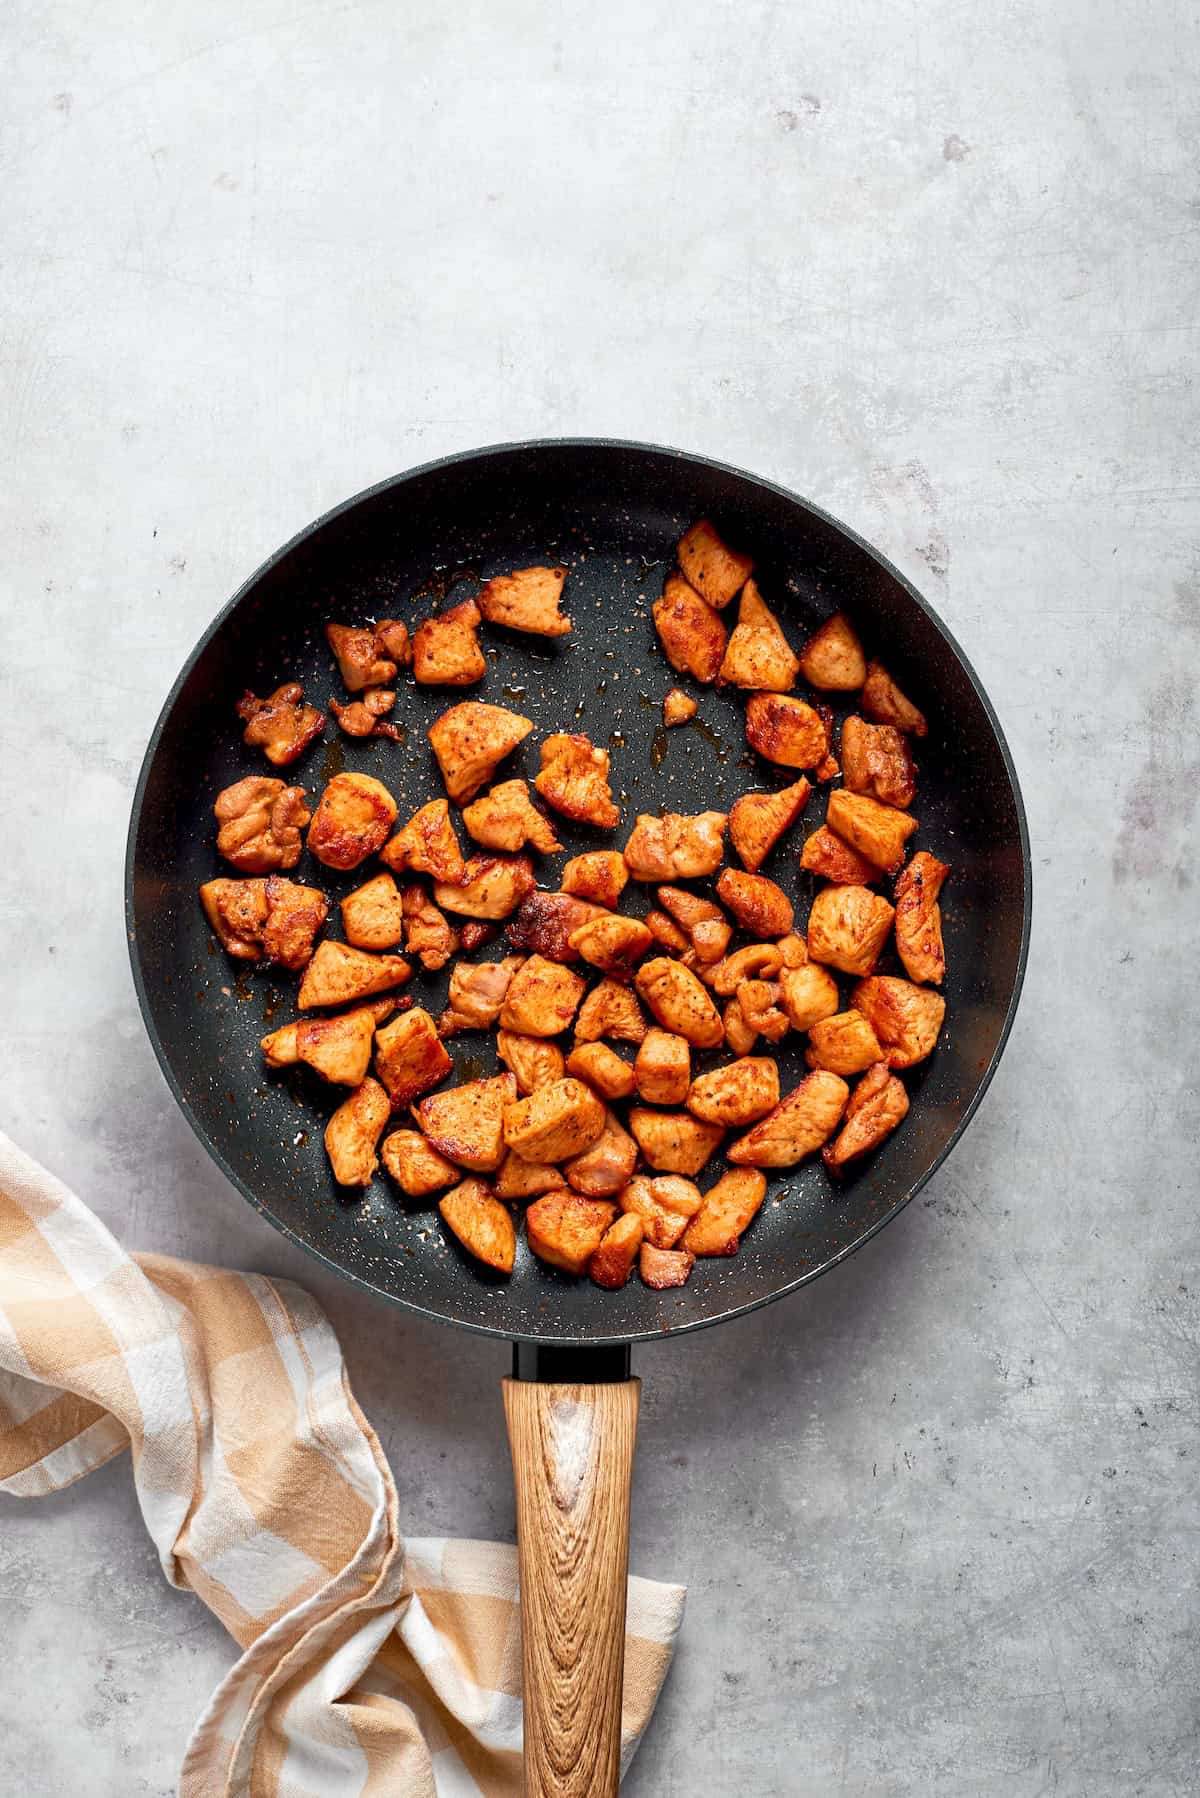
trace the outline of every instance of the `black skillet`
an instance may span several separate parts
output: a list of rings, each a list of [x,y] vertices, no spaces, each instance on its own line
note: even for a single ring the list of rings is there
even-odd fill
[[[904,1206],[950,1151],[988,1087],[1015,1013],[1028,947],[1031,877],[1026,822],[1011,758],[989,700],[954,639],[910,584],[861,539],[810,504],[760,478],[678,451],[618,442],[571,440],[500,446],[442,460],[383,483],[326,514],[265,563],[220,613],[185,664],[151,736],[134,800],[126,864],[127,922],[137,998],[165,1078],[199,1138],[229,1179],[272,1224],[345,1277],[424,1315],[515,1341],[514,1376],[505,1393],[516,1463],[525,1615],[527,1791],[561,1797],[614,1791],[628,1490],[638,1383],[629,1377],[629,1344],[729,1319],[790,1292],[843,1259]],[[217,871],[211,805],[222,786],[267,766],[242,744],[233,705],[247,686],[260,693],[295,678],[318,706],[342,691],[322,634],[323,623],[396,614],[412,622],[491,575],[530,562],[566,563],[573,634],[554,643],[487,629],[488,677],[469,694],[402,683],[393,717],[407,732],[404,742],[346,740],[329,719],[325,739],[288,773],[313,794],[341,767],[378,774],[407,813],[443,789],[424,731],[446,705],[474,695],[530,716],[536,729],[501,773],[536,772],[538,741],[555,729],[580,730],[608,748],[624,825],[614,838],[557,823],[567,854],[617,841],[637,811],[724,809],[743,790],[784,785],[792,778],[746,751],[739,694],[698,688],[698,720],[665,733],[660,700],[672,680],[649,617],[682,530],[703,513],[755,557],[757,579],[796,643],[833,610],[842,608],[930,719],[930,737],[918,746],[918,843],[954,865],[944,897],[947,1021],[934,1056],[907,1076],[913,1109],[885,1147],[835,1186],[816,1159],[777,1178],[736,1259],[700,1261],[684,1289],[657,1294],[636,1280],[616,1294],[552,1271],[520,1246],[511,1279],[483,1274],[428,1211],[410,1210],[381,1176],[365,1197],[348,1203],[332,1180],[320,1136],[338,1095],[315,1080],[265,1074],[258,1039],[293,1014],[294,979],[235,967],[213,945],[195,893]],[[797,871],[797,846],[824,813],[822,790],[764,867],[794,897],[801,926],[813,884]],[[451,1042],[460,1078],[495,1070],[486,1038]],[[304,857],[296,874],[339,898],[365,877],[317,867]],[[785,1091],[803,1075],[802,1039],[787,1039],[777,1052]],[[446,979],[423,977],[421,1002],[438,1009]],[[648,896],[629,888],[622,909],[647,909]],[[556,885],[557,857],[543,867],[543,884]]]

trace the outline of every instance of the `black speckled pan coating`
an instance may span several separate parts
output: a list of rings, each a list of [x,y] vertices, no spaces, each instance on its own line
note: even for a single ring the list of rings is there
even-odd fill
[[[620,1343],[708,1325],[787,1293],[847,1255],[910,1200],[956,1141],[988,1084],[1012,1021],[1023,973],[1030,916],[1030,857],[1020,793],[998,721],[960,649],[912,587],[869,547],[813,506],[758,478],[681,452],[617,442],[556,441],[485,449],[404,474],[349,501],[294,539],[250,579],[203,636],[168,699],[148,747],[133,806],[127,865],[127,922],[135,983],[150,1036],[171,1089],[212,1158],[266,1219],[347,1277],[413,1309],[471,1329],[550,1344]],[[318,706],[342,693],[321,626],[395,614],[413,623],[449,591],[465,599],[477,579],[533,561],[566,563],[573,635],[553,643],[486,628],[489,675],[465,693],[401,683],[394,715],[407,740],[350,742],[329,721],[325,740],[286,773],[314,793],[342,766],[380,775],[406,814],[443,789],[424,731],[445,706],[471,696],[509,705],[534,719],[535,731],[501,774],[535,773],[538,741],[555,729],[579,729],[610,748],[623,825],[611,836],[559,826],[567,852],[624,840],[636,811],[725,809],[740,792],[790,779],[746,752],[740,695],[699,688],[700,714],[692,725],[661,732],[661,698],[674,678],[657,646],[649,613],[683,529],[703,513],[755,556],[760,584],[795,643],[840,607],[931,720],[930,738],[918,745],[920,845],[954,864],[944,898],[948,1025],[932,1058],[908,1076],[913,1108],[898,1134],[841,1183],[830,1182],[818,1159],[776,1177],[737,1258],[701,1260],[684,1290],[654,1293],[635,1278],[616,1294],[545,1268],[520,1244],[511,1280],[482,1272],[441,1228],[435,1209],[411,1210],[382,1172],[364,1198],[347,1201],[333,1182],[321,1142],[325,1119],[344,1093],[304,1073],[266,1074],[258,1045],[263,1033],[294,1015],[294,978],[235,967],[214,947],[195,894],[218,871],[211,806],[219,789],[245,773],[275,771],[242,744],[233,706],[247,685],[261,694],[294,677]],[[801,841],[823,816],[826,789],[816,790],[803,818],[763,867],[795,898],[801,929],[813,885],[797,868]],[[472,1034],[451,1043],[461,1078],[494,1070],[490,1038]],[[340,898],[375,868],[340,877],[305,856],[295,874]],[[791,1036],[778,1052],[785,1091],[803,1074],[802,1040]],[[437,1011],[446,979],[422,977],[411,984]],[[624,908],[646,910],[647,893],[630,886]],[[541,879],[554,887],[561,858],[545,859]]]

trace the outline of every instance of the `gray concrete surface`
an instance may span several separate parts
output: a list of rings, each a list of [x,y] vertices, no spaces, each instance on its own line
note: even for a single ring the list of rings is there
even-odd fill
[[[1003,1068],[968,1139],[905,1217],[817,1290],[712,1335],[647,1352],[633,1565],[691,1584],[685,1636],[668,1691],[627,1789],[638,1798],[743,1792],[757,1798],[1083,1798],[1196,1790],[1197,1145],[1195,835],[1200,567],[1195,383],[1199,110],[1193,8],[1168,1],[825,3],[358,4],[11,1],[0,20],[6,102],[0,125],[0,805],[3,815],[3,1121],[132,1244],[287,1273],[316,1287],[342,1332],[357,1389],[390,1449],[411,1529],[506,1535],[513,1517],[497,1389],[504,1350],[423,1327],[338,1289],[257,1222],[208,1165],[171,1104],[142,1033],[125,962],[119,889],[127,805],[150,724],[182,658],[217,606],[259,559],[326,505],[409,463],[481,441],[590,431],[674,441],[765,472],[853,521],[916,579],[961,637],[997,701],[1022,774],[1035,846],[1038,911],[1025,1002]],[[231,1645],[198,1604],[161,1584],[121,1463],[49,1504],[0,1506],[0,1790],[27,1798],[161,1798]]]

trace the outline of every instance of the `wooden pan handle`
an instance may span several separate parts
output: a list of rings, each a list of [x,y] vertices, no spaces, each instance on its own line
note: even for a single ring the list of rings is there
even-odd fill
[[[517,1510],[523,1655],[525,1798],[615,1798],[618,1792],[631,1477],[640,1390],[637,1378],[606,1384],[543,1383],[505,1379],[504,1400],[514,1471]]]

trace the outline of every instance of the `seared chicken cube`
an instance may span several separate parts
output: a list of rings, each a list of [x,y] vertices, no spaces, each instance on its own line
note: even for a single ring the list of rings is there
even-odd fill
[[[276,1068],[303,1063],[332,1083],[358,1087],[367,1075],[376,1025],[392,1010],[392,1001],[380,1000],[331,1018],[302,1019],[284,1026],[260,1040],[268,1067]]]
[[[925,851],[917,851],[896,881],[895,939],[900,958],[910,979],[918,983],[940,984],[944,976],[945,962],[939,895],[950,868]]]
[[[469,954],[493,941],[499,934],[499,924],[474,919],[463,921],[456,929],[462,951]]]
[[[699,1190],[692,1181],[677,1175],[651,1176],[642,1175],[630,1180],[617,1197],[624,1213],[638,1216],[642,1220],[645,1240],[660,1248],[672,1248],[683,1234],[689,1222],[701,1209],[702,1201]]]
[[[635,1060],[633,1076],[639,1095],[647,1104],[678,1106],[684,1102],[691,1083],[690,1045],[685,1037],[653,1026],[647,1032]]]
[[[496,786],[467,805],[463,811],[463,823],[473,839],[485,848],[512,853],[518,852],[529,844],[541,854],[558,853],[561,848],[551,822],[532,804],[527,783],[522,779],[512,779]]]
[[[447,1009],[442,1015],[437,1026],[442,1038],[466,1031],[489,1028],[497,1022],[513,977],[522,964],[524,957],[510,956],[497,963],[472,963],[461,960],[454,965],[450,980]]]
[[[515,1259],[515,1229],[511,1215],[482,1180],[472,1177],[460,1182],[439,1201],[438,1210],[443,1221],[466,1250],[483,1264],[503,1274],[511,1274]]]
[[[825,691],[851,691],[862,687],[867,675],[867,667],[861,643],[844,615],[839,612],[822,624],[803,646],[800,657],[800,668],[810,685]]]
[[[668,813],[661,817],[645,814],[639,815],[623,853],[627,867],[635,880],[652,882],[699,878],[713,874],[721,863],[727,816],[723,812],[709,811],[694,815]]]
[[[663,1250],[643,1240],[639,1253],[639,1274],[644,1284],[654,1290],[665,1290],[686,1285],[696,1259],[689,1251],[681,1249]]]
[[[754,566],[752,558],[736,552],[725,544],[710,521],[703,517],[690,527],[677,546],[679,564],[688,582],[715,608],[721,609],[733,599],[750,576]]]
[[[304,702],[302,686],[292,681],[280,686],[266,699],[260,699],[248,690],[236,707],[237,715],[247,724],[242,738],[249,747],[262,747],[267,760],[278,767],[295,761],[324,730],[325,718],[317,708]]]
[[[717,613],[680,575],[673,573],[667,577],[662,595],[655,601],[652,610],[653,622],[667,660],[677,672],[690,674],[702,683],[711,684],[719,672],[727,641],[727,629]]]
[[[385,721],[387,714],[394,708],[395,696],[393,691],[376,688],[366,691],[361,699],[344,704],[331,697],[328,708],[344,734],[356,739],[379,736],[400,742],[402,735],[395,725]]]
[[[823,1161],[831,1173],[837,1174],[848,1162],[865,1154],[883,1142],[901,1124],[909,1109],[909,1098],[903,1083],[889,1070],[885,1062],[878,1062],[866,1072],[851,1093],[840,1134],[822,1150]]]
[[[346,1005],[392,989],[408,980],[412,973],[411,965],[400,956],[385,954],[370,954],[341,943],[327,941],[320,944],[307,967],[298,994],[297,1002],[301,1010]]]
[[[492,579],[485,584],[478,598],[479,610],[488,622],[531,634],[552,638],[567,634],[572,630],[571,620],[560,612],[560,605],[567,569],[561,566],[530,566]]]
[[[602,1042],[585,1042],[576,1044],[566,1061],[566,1073],[583,1080],[606,1100],[622,1099],[631,1096],[635,1086],[634,1069],[613,1050]]]
[[[677,961],[664,957],[657,957],[641,965],[635,978],[637,991],[664,1029],[686,1038],[696,1048],[710,1048],[718,1046],[724,1038],[720,1015],[704,987],[692,972]]]
[[[646,914],[645,923],[653,938],[670,955],[694,955],[693,946],[689,938],[670,916],[659,910],[653,909]]]
[[[809,1031],[816,1022],[836,1014],[841,1003],[836,981],[826,968],[811,962],[801,967],[781,970],[779,977],[781,1003],[793,1028],[799,1032]]]
[[[750,792],[738,798],[731,807],[728,817],[731,842],[745,868],[756,872],[783,835],[802,813],[811,791],[809,780],[802,778],[794,784],[776,792]]]
[[[208,922],[227,952],[236,959],[273,962],[296,972],[312,958],[314,941],[327,916],[328,903],[321,891],[273,875],[265,879],[214,879],[200,887],[200,897]]]
[[[852,1003],[868,1020],[884,1050],[884,1058],[892,1069],[907,1068],[926,1058],[935,1046],[945,1016],[945,1000],[941,995],[897,977],[871,976],[858,983],[851,995]]]
[[[830,794],[826,822],[831,830],[885,872],[896,873],[903,862],[905,842],[918,828],[918,821],[909,814],[863,795],[842,790]]]
[[[389,1134],[382,1143],[380,1153],[386,1171],[409,1198],[422,1198],[457,1183],[460,1176],[459,1170],[431,1146],[420,1132],[409,1129],[400,1129]]]
[[[453,1069],[453,1062],[442,1045],[433,1019],[423,1007],[415,1007],[376,1032],[375,1072],[387,1091],[394,1110],[399,1110],[441,1082]]]
[[[607,1290],[618,1290],[627,1283],[643,1239],[644,1229],[641,1218],[635,1213],[629,1212],[617,1217],[605,1234],[600,1244],[589,1259],[587,1271],[596,1284]]]
[[[696,700],[678,687],[672,687],[665,695],[663,701],[663,725],[667,728],[683,725],[696,716],[698,709]]]
[[[732,928],[724,914],[713,902],[687,890],[668,885],[658,887],[657,896],[662,907],[686,934],[694,951],[697,963],[707,965],[719,961],[724,954],[732,934]]]
[[[376,654],[392,659],[400,667],[408,668],[412,661],[412,647],[407,626],[400,620],[382,619],[376,624],[374,633]]]
[[[777,884],[764,876],[728,867],[723,869],[716,884],[717,895],[733,914],[738,924],[750,935],[761,939],[782,937],[791,931],[794,917],[792,902]]]
[[[508,1105],[504,1121],[504,1134],[506,1145],[524,1159],[541,1162],[562,1162],[584,1152],[599,1138],[605,1127],[607,1109],[588,1086],[573,1078],[567,1077]]]
[[[533,1198],[549,1192],[562,1189],[564,1183],[561,1169],[551,1164],[526,1161],[509,1150],[494,1177],[493,1187],[498,1197],[508,1200]]]
[[[870,723],[852,714],[843,725],[841,743],[842,769],[846,790],[867,794],[880,802],[900,808],[910,807],[916,792],[916,767],[904,735],[890,725]]]
[[[741,597],[738,622],[729,639],[719,673],[720,683],[763,692],[787,693],[794,685],[800,665],[775,615],[763,599],[753,578],[746,580]]]
[[[826,826],[822,825],[805,840],[800,859],[800,867],[835,884],[867,885],[880,878],[880,870],[865,856],[845,842]]]
[[[555,1044],[545,1038],[501,1028],[497,1033],[496,1048],[498,1057],[513,1074],[517,1084],[518,1093],[523,1096],[563,1078],[565,1067],[563,1051]]]
[[[809,1031],[809,1047],[806,1053],[806,1064],[813,1069],[824,1069],[844,1077],[859,1073],[881,1060],[883,1052],[867,1019],[852,1007],[813,1023]]]
[[[778,1103],[780,1094],[778,1064],[770,1057],[743,1057],[698,1077],[691,1083],[686,1099],[687,1110],[703,1121],[727,1127],[739,1127],[763,1117]]]
[[[271,777],[251,776],[237,782],[220,792],[213,808],[218,824],[217,853],[245,874],[266,874],[295,867],[302,851],[301,831],[311,820],[304,789]]]
[[[741,1009],[740,1000],[735,996],[728,1001],[722,1013],[726,1045],[737,1057],[748,1054],[757,1040],[758,1032],[749,1023]]]
[[[790,1167],[820,1149],[836,1128],[844,1110],[849,1093],[848,1084],[836,1075],[823,1071],[816,1071],[809,1074],[765,1117],[727,1151],[729,1160],[735,1164],[759,1167]]]
[[[781,1004],[781,987],[777,981],[751,979],[742,982],[737,989],[737,1000],[747,1027],[773,1044],[778,1044],[789,1031],[790,1019]]]
[[[474,600],[467,600],[442,613],[423,620],[417,626],[413,639],[413,677],[421,685],[464,686],[477,683],[486,674],[486,661],[476,635],[481,619],[479,607]]]
[[[541,769],[533,783],[548,804],[569,819],[606,829],[614,828],[619,821],[620,811],[613,801],[608,779],[610,758],[606,750],[593,746],[587,737],[581,734],[555,733],[541,745]]]
[[[742,947],[712,966],[701,971],[704,980],[719,996],[726,997],[737,993],[743,983],[750,980],[767,980],[773,978],[783,966],[783,952],[777,943],[755,943]]]
[[[790,932],[779,937],[776,946],[780,953],[782,967],[792,969],[806,965],[808,958],[805,938]]]
[[[348,1187],[367,1187],[379,1165],[376,1146],[390,1116],[390,1107],[385,1091],[374,1079],[366,1078],[330,1116],[324,1135],[324,1142],[335,1179],[340,1185]]]
[[[499,763],[518,746],[534,728],[531,720],[504,708],[477,702],[464,702],[450,708],[436,720],[427,733],[451,800],[461,805],[471,799],[492,777]]]
[[[821,714],[804,700],[784,694],[754,693],[747,703],[745,729],[748,742],[754,750],[777,765],[793,769],[810,769],[822,762],[829,748],[828,726]]]
[[[640,1044],[646,1033],[646,1021],[636,998],[628,988],[606,978],[601,981],[584,999],[576,1019],[575,1028],[577,1041],[588,1042],[607,1038]]]
[[[384,687],[396,677],[397,663],[381,653],[375,630],[367,627],[351,627],[335,623],[325,625],[325,635],[339,668],[345,688],[349,693],[357,693],[369,688]]]
[[[564,1171],[571,1188],[591,1198],[608,1198],[620,1192],[632,1177],[638,1158],[638,1147],[633,1138],[627,1133],[611,1110],[607,1110],[603,1132],[590,1147],[565,1163]]]
[[[342,923],[347,941],[354,947],[366,950],[388,950],[400,944],[404,931],[403,899],[391,875],[385,872],[374,877],[341,900]]]
[[[381,849],[380,858],[394,872],[409,870],[430,875],[436,881],[459,882],[463,877],[465,864],[450,815],[448,801],[443,799],[429,802],[417,809],[404,827]]]
[[[234,959],[257,962],[263,959],[262,939],[267,915],[265,880],[221,877],[203,884],[198,892],[210,927],[227,953]]]
[[[343,871],[351,870],[384,846],[397,814],[396,803],[383,783],[369,775],[347,772],[335,776],[324,789],[308,831],[307,846],[314,856],[325,865]]]
[[[558,962],[568,963],[580,960],[578,951],[570,946],[570,939],[574,932],[595,918],[605,916],[604,908],[565,892],[549,892],[539,889],[527,895],[514,918],[506,927],[506,934],[513,945]]]
[[[418,884],[412,883],[404,889],[402,901],[405,931],[404,946],[407,953],[417,956],[427,971],[439,971],[459,947],[458,937],[441,911]]]
[[[873,970],[891,931],[894,909],[887,901],[863,886],[830,886],[821,890],[813,900],[808,923],[807,949],[810,960],[834,967],[847,974],[866,975]]]
[[[703,1122],[686,1112],[668,1112],[632,1107],[627,1121],[646,1162],[655,1170],[695,1177],[718,1147],[725,1133],[721,1127]]]
[[[629,980],[639,959],[647,952],[654,940],[649,929],[640,921],[611,914],[606,914],[585,924],[571,934],[568,944],[582,959],[614,978],[624,981]]]
[[[881,662],[873,659],[867,666],[860,702],[862,712],[873,721],[888,724],[918,738],[925,738],[928,728],[924,714],[908,700]]]
[[[510,982],[500,1014],[500,1023],[503,1029],[537,1037],[552,1037],[567,1029],[575,1015],[586,989],[584,980],[567,967],[533,954],[523,963]]]
[[[448,1159],[474,1173],[490,1173],[499,1167],[504,1158],[503,1120],[506,1109],[516,1100],[516,1083],[510,1072],[493,1078],[468,1081],[448,1091],[425,1097],[414,1109],[421,1128],[435,1149]]]
[[[494,920],[505,918],[516,909],[536,884],[530,860],[527,856],[482,855],[469,858],[459,882],[436,881],[432,896],[444,910],[472,918]]]
[[[756,1168],[734,1168],[727,1171],[704,1196],[701,1207],[688,1224],[681,1245],[695,1256],[729,1256],[737,1253],[742,1235],[762,1205],[767,1189],[766,1177]]]
[[[570,1191],[560,1189],[534,1201],[526,1213],[526,1233],[531,1251],[545,1262],[575,1276],[583,1275],[616,1215],[616,1206],[607,1200],[592,1200]]]
[[[630,876],[622,855],[616,850],[600,850],[584,853],[568,861],[563,869],[561,884],[564,892],[611,910],[616,907]]]

